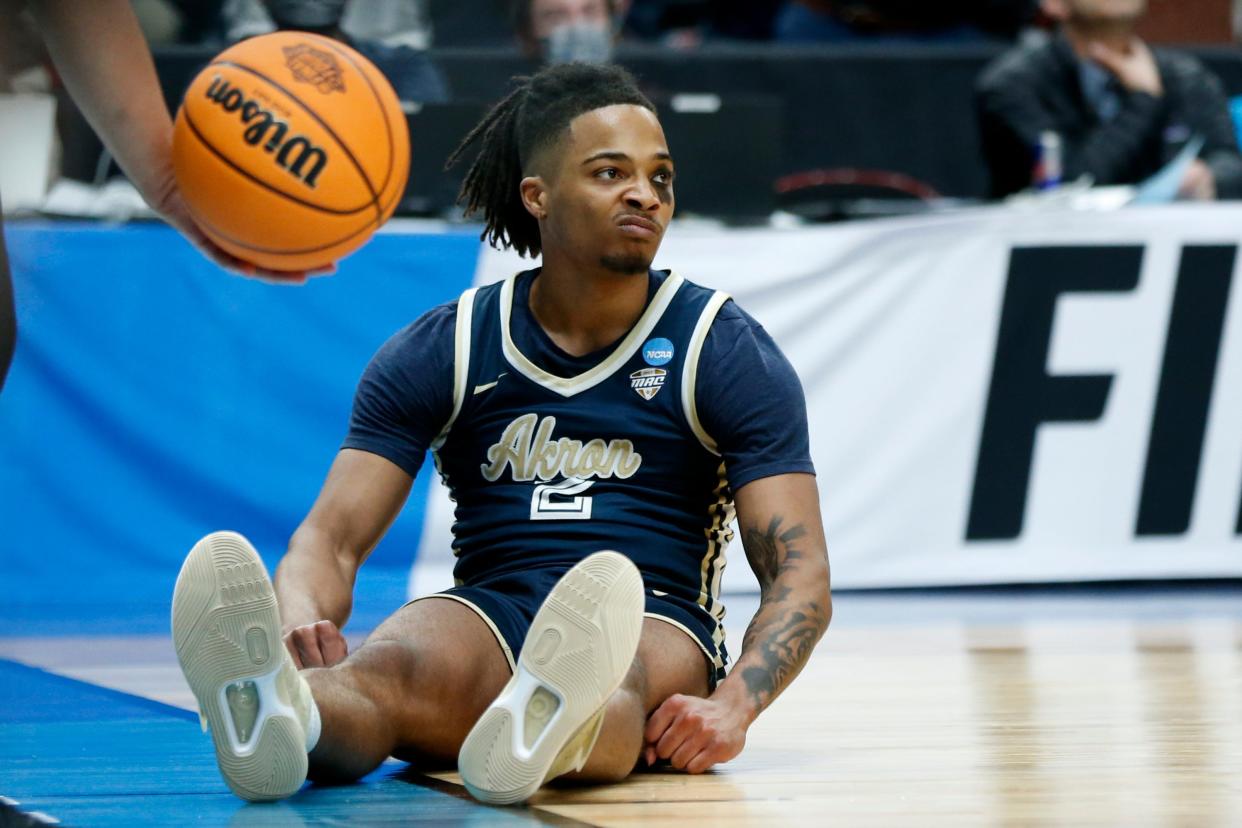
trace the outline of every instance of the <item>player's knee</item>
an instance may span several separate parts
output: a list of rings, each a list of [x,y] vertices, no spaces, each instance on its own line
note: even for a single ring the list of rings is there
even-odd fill
[[[618,691],[629,693],[640,707],[649,694],[649,685],[646,668],[641,658],[635,658]]]
[[[419,672],[419,657],[415,648],[405,643],[389,639],[372,639],[363,644],[334,669],[340,670],[371,697],[375,698],[381,690],[390,694],[401,695],[409,693]]]
[[[581,772],[573,777],[573,782],[592,784],[615,784],[625,780],[634,770],[637,764],[637,758],[627,759],[622,756],[605,762],[600,762],[590,765]]]

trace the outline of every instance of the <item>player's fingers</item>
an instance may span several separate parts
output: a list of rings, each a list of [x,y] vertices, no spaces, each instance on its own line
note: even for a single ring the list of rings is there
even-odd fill
[[[251,266],[251,271],[248,275],[269,283],[284,285],[303,285],[311,278],[334,275],[337,271],[337,266],[333,263],[317,268],[308,270],[288,271],[276,270]]]
[[[298,627],[292,633],[293,641],[299,652],[302,668],[324,666],[323,658],[313,627]]]
[[[250,277],[267,284],[283,286],[299,286],[304,285],[307,281],[307,277],[303,275],[276,274],[275,272],[269,272],[260,270],[256,270],[252,273],[248,274]]]
[[[292,659],[296,668],[300,670],[304,667],[299,650],[293,639],[293,635],[291,631],[283,637],[284,644]]]
[[[644,729],[644,741],[652,744],[657,743],[682,709],[684,703],[681,696],[675,695],[665,700],[650,716]]]
[[[718,756],[710,745],[702,750],[692,758],[687,763],[684,769],[687,773],[694,774],[699,774],[708,770],[720,761],[724,761],[722,757]]]
[[[680,745],[669,758],[670,763],[675,769],[683,770],[687,768],[688,763],[706,747],[707,739],[703,733],[694,733],[684,741]]]
[[[319,644],[325,666],[333,666],[344,660],[347,655],[347,644],[344,637],[332,622],[324,620],[316,623],[315,627],[318,634]]]
[[[643,758],[647,766],[649,767],[654,765],[658,759],[655,747],[652,745],[646,745],[643,750]]]
[[[658,742],[656,748],[657,753],[660,758],[670,759],[673,755],[699,728],[701,724],[699,716],[693,712],[688,712],[679,716],[668,728]]]

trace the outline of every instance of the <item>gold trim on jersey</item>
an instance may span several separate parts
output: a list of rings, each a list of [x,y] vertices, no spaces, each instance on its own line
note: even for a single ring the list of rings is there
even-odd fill
[[[462,410],[467,393],[472,335],[472,320],[474,299],[479,288],[470,288],[461,295],[457,307],[455,327],[453,408],[451,415],[430,447],[434,453],[443,445],[453,424]]]
[[[682,376],[681,399],[686,419],[691,429],[705,449],[716,455],[720,454],[715,440],[707,433],[699,419],[695,394],[699,359],[709,329],[720,309],[731,296],[721,291],[716,291],[702,311],[689,340]],[[723,393],[727,389],[719,389]]]
[[[510,323],[516,275],[506,279],[501,288],[500,307],[500,321],[504,356],[510,365],[532,381],[567,398],[593,387],[606,379],[629,360],[649,336],[684,281],[678,274],[670,273],[632,329],[608,357],[593,368],[572,378],[562,378],[546,372],[532,362],[518,349],[511,336]]]
[[[701,563],[701,587],[697,602],[716,620],[716,627],[713,633],[713,640],[718,648],[723,645],[724,637],[723,621],[725,612],[719,596],[724,570],[727,563],[725,551],[733,536],[732,527],[736,512],[729,488],[725,466],[723,460],[718,469],[718,481],[713,493],[715,498],[709,507],[710,524],[705,530],[707,548]]]

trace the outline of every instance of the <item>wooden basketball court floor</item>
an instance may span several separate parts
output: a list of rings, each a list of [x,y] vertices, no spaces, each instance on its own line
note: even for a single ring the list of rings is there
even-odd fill
[[[250,806],[231,796],[217,775],[208,738],[201,734],[162,619],[92,635],[61,629],[54,636],[17,624],[23,634],[0,637],[0,825],[56,819],[67,825],[590,825],[594,826],[995,825],[1242,826],[1242,582],[1177,586],[1081,587],[837,593],[835,622],[802,676],[754,726],[742,756],[697,778],[670,771],[640,773],[613,787],[544,789],[527,808],[492,809],[470,801],[454,773],[422,774],[389,762],[356,786],[309,787],[283,803]],[[730,640],[735,647],[758,599],[739,595],[730,602]]]

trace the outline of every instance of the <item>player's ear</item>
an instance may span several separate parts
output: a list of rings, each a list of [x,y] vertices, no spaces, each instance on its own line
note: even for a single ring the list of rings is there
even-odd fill
[[[547,188],[542,176],[529,176],[522,179],[520,186],[521,197],[526,210],[539,221],[547,217]]]

